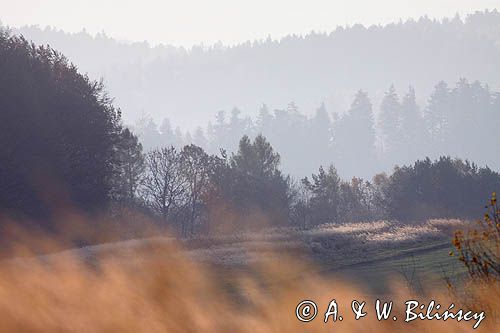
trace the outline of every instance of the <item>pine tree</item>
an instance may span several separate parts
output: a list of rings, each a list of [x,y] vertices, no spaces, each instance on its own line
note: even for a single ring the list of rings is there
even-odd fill
[[[165,118],[162,123],[160,127],[161,137],[161,145],[164,146],[170,146],[172,145],[178,147],[178,142],[176,141],[176,137],[171,124],[170,120],[167,118]]]
[[[246,214],[257,211],[263,213],[269,220],[269,222],[279,224],[288,221],[289,205],[289,178],[283,175],[279,169],[280,159],[280,155],[276,152],[268,141],[262,135],[258,135],[253,142],[246,135],[240,140],[238,152],[232,156],[230,163],[231,169],[233,173],[232,185],[230,189],[230,193],[225,193],[229,200],[239,208],[241,213]]]
[[[471,126],[474,122],[475,113],[478,111],[475,108],[475,104],[473,91],[470,83],[466,79],[462,78],[457,83],[451,94],[451,105],[450,126],[450,138],[452,154],[467,159],[472,158],[470,157],[473,139],[476,134],[471,130]]]
[[[310,170],[314,170],[319,165],[325,165],[331,162],[332,140],[332,124],[324,103],[322,103],[320,107],[316,111],[315,115],[309,122],[308,133],[306,139],[311,147],[311,156],[308,160],[308,164],[310,165]]]
[[[176,143],[175,147],[180,149],[182,147],[186,144],[184,136],[180,127],[178,126],[177,126],[174,133],[175,143]]]
[[[269,110],[268,106],[264,103],[260,108],[256,123],[256,132],[261,134],[265,136],[271,140],[272,142],[272,131],[273,123],[274,119]]]
[[[395,151],[399,140],[399,136],[401,105],[399,101],[399,98],[393,85],[392,84],[389,90],[385,95],[380,106],[380,112],[378,122],[378,126],[381,132],[382,142],[382,150],[387,159],[391,161],[391,165],[394,158]]]
[[[375,133],[371,102],[366,92],[359,91],[356,95],[354,100],[347,114],[342,117],[337,123],[335,127],[335,150],[337,163],[338,167],[342,174],[350,178],[354,176],[369,177],[376,168]]]
[[[137,191],[144,169],[144,157],[142,151],[142,146],[139,142],[137,137],[127,128],[125,128],[120,135],[119,146],[118,144],[117,155],[116,168],[113,186],[113,196],[115,200],[128,203],[135,203],[136,199]]]
[[[406,164],[411,162],[416,159],[421,157],[426,146],[425,142],[427,138],[425,131],[425,125],[423,119],[416,101],[416,96],[414,88],[410,86],[408,92],[404,97],[401,104],[401,124],[399,136],[400,140],[400,144],[398,148],[398,164],[402,163]]]
[[[158,129],[158,127],[153,118],[146,115],[141,118],[136,124],[134,128],[134,131],[138,136],[142,144],[145,151],[149,151],[157,147],[162,146],[161,141],[162,136]]]
[[[444,81],[440,81],[435,87],[433,92],[430,97],[426,109],[425,107],[424,117],[427,130],[431,144],[429,147],[432,157],[438,157],[436,155],[450,153],[448,147],[450,139],[450,125],[449,121],[450,113],[450,94],[448,86]]]
[[[197,127],[193,138],[193,143],[198,146],[204,149],[207,149],[208,147],[208,141],[201,127]]]
[[[315,224],[331,223],[339,222],[339,217],[341,201],[340,186],[341,188],[341,180],[337,173],[337,171],[331,164],[326,171],[323,167],[319,168],[318,174],[313,174],[310,181],[307,177],[302,180],[302,183],[311,195],[310,202],[312,219]]]

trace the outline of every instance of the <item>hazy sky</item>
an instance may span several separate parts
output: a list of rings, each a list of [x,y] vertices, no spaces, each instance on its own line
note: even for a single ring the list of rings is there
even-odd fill
[[[456,13],[465,14],[478,10],[500,8],[500,0],[326,0],[309,0],[305,1],[285,0],[133,0],[0,0],[0,20],[6,25],[15,26],[37,24],[41,26],[50,25],[67,31],[76,32],[85,28],[92,33],[104,31],[110,36],[133,41],[147,40],[153,44],[162,43],[188,46],[202,42],[209,45],[220,40],[227,45],[243,41],[264,38],[270,34],[274,39],[292,33],[303,34],[312,31],[329,31],[340,25],[357,23],[374,24],[396,21],[400,18],[418,17],[427,14],[432,17],[452,16]]]

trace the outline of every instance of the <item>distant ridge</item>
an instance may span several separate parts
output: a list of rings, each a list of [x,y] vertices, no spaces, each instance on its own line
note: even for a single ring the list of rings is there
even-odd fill
[[[152,47],[147,43],[128,43],[111,38],[102,33],[93,36],[84,31],[77,33],[67,33],[53,28],[25,27],[11,29],[16,34],[21,34],[39,44],[49,44],[62,52],[84,72],[95,78],[103,77],[110,93],[122,109],[125,121],[133,123],[145,113],[159,120],[168,117],[177,124],[187,128],[206,123],[217,110],[229,110],[236,106],[246,114],[257,114],[260,104],[265,103],[272,109],[281,107],[294,100],[301,111],[310,114],[324,101],[329,112],[343,112],[358,89],[367,90],[376,105],[391,84],[401,87],[414,86],[419,93],[418,99],[425,102],[436,81],[442,80],[453,82],[463,77],[488,83],[494,91],[500,88],[500,14],[497,10],[479,12],[466,16],[463,20],[459,17],[436,20],[424,17],[380,26],[354,25],[350,27],[340,27],[330,33],[311,33],[305,36],[288,36],[277,41],[270,38],[229,47],[218,44],[207,47],[198,46],[188,49],[164,45]]]

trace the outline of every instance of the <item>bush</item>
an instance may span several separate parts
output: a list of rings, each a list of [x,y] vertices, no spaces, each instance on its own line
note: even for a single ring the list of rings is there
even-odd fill
[[[488,211],[485,214],[483,220],[477,221],[477,227],[464,231],[459,230],[455,234],[453,242],[460,260],[466,267],[470,277],[473,280],[487,283],[500,281],[500,263],[499,259],[500,253],[500,210],[497,202],[496,193],[493,193],[489,203],[486,207]],[[454,251],[449,254],[454,255]]]

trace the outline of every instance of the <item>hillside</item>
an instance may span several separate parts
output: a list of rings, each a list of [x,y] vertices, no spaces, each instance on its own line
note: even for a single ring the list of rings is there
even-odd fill
[[[206,47],[198,46],[188,50],[164,45],[152,47],[145,43],[126,43],[115,40],[103,34],[92,36],[85,32],[70,34],[50,28],[26,27],[13,29],[14,33],[24,35],[38,44],[49,44],[62,52],[84,72],[88,72],[91,78],[103,77],[112,96],[116,96],[116,104],[122,108],[125,122],[133,123],[145,112],[158,120],[168,117],[175,120],[175,124],[189,129],[196,125],[203,125],[219,110],[228,110],[237,105],[245,114],[256,114],[261,104],[266,103],[272,108],[282,108],[293,100],[303,112],[311,114],[324,101],[330,112],[343,112],[357,89],[367,90],[373,96],[375,106],[392,83],[404,90],[410,83],[418,91],[420,103],[426,100],[434,84],[441,80],[455,82],[461,77],[488,83],[492,89],[500,89],[500,53],[500,14],[495,11],[477,13],[462,19],[457,17],[439,21],[423,18],[381,26],[365,26],[340,27],[329,33],[311,33],[305,36],[288,36],[278,41],[270,39],[250,42],[232,47],[217,45]]]

